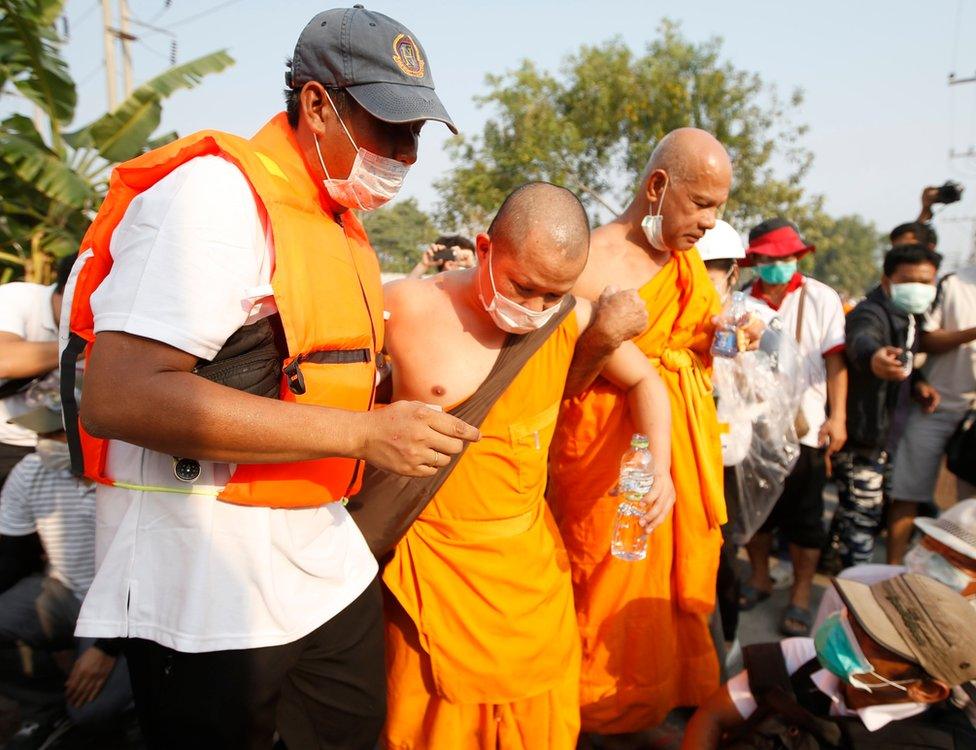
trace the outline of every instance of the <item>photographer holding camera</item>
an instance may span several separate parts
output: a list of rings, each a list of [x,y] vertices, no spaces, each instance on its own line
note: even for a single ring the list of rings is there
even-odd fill
[[[930,186],[923,189],[921,197],[921,210],[916,220],[896,226],[889,235],[892,246],[903,244],[924,244],[931,250],[935,250],[937,245],[937,235],[930,223],[933,217],[932,207],[936,204],[948,204],[961,201],[963,186],[956,182],[949,180],[939,187]]]
[[[475,263],[474,253],[475,247],[471,240],[461,235],[441,235],[425,250],[421,258],[408,275],[408,278],[421,278],[430,271],[436,273],[473,267]]]

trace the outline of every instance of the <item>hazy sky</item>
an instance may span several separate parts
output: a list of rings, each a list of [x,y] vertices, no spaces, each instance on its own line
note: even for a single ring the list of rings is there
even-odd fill
[[[638,51],[652,38],[662,17],[675,18],[692,41],[722,36],[724,56],[740,68],[758,73],[784,93],[800,86],[806,97],[798,118],[810,126],[803,143],[816,155],[805,188],[826,195],[828,209],[834,214],[859,213],[886,229],[917,214],[920,188],[952,178],[967,185],[964,200],[945,209],[935,220],[943,253],[969,253],[976,223],[976,158],[949,160],[949,151],[976,147],[976,84],[947,86],[947,74],[954,69],[961,76],[976,76],[976,0],[880,0],[800,2],[763,0],[672,2],[493,0],[416,1],[366,4],[405,23],[425,47],[438,92],[462,132],[476,134],[487,115],[471,98],[484,90],[484,75],[511,69],[526,56],[548,70],[583,43],[597,43],[617,35]],[[238,62],[230,71],[208,78],[198,90],[178,93],[164,105],[164,127],[184,134],[209,127],[250,135],[281,107],[284,63],[306,21],[330,4],[303,0],[174,0],[165,12],[163,0],[130,0],[131,13],[141,21],[170,29],[177,41],[179,61],[225,47]],[[80,88],[79,122],[103,112],[106,100],[99,0],[68,0],[71,37],[66,53]],[[430,208],[437,200],[431,185],[450,165],[442,146],[449,131],[435,122],[424,128],[418,162],[409,175],[403,192]],[[137,83],[166,68],[170,36],[133,26],[142,37],[133,47]]]

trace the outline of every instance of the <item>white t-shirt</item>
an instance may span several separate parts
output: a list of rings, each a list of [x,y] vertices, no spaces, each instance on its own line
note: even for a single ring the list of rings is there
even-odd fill
[[[233,465],[201,461],[201,471],[192,495],[98,486],[96,574],[78,619],[77,635],[89,637],[141,637],[186,652],[263,647],[293,642],[329,620],[361,594],[377,574],[377,565],[358,528],[341,503],[293,510],[232,505],[215,499],[234,469]],[[268,299],[273,248],[264,234],[250,186],[239,169],[218,157],[210,156],[190,160],[134,200],[112,238],[113,269],[91,299],[96,331],[120,331],[160,341],[203,358],[212,358],[237,328],[274,310]],[[175,477],[173,457],[112,440],[106,469],[113,479],[145,487],[188,489]]]
[[[801,399],[801,408],[809,427],[808,432],[801,438],[800,443],[811,447],[818,447],[819,432],[826,418],[827,393],[825,355],[843,351],[845,340],[845,318],[842,303],[838,294],[830,287],[810,277],[800,276],[801,282],[788,291],[777,310],[782,320],[784,333],[795,337],[802,289],[806,287],[802,324],[799,346],[805,390]]]
[[[930,355],[924,367],[925,379],[940,392],[941,400],[938,411],[963,413],[976,402],[976,341],[972,341],[945,353]],[[976,266],[969,266],[943,279],[940,299],[924,319],[924,329],[927,333],[940,328],[950,331],[955,331],[976,327]]]
[[[37,532],[48,561],[47,574],[61,582],[80,599],[85,595],[94,575],[95,539],[95,486],[74,476],[69,469],[53,469],[46,467],[39,453],[32,453],[23,458],[11,471],[0,493],[0,536],[23,536]]]
[[[827,669],[821,669],[811,674],[811,680],[818,690],[831,699],[830,715],[841,717],[858,716],[869,731],[876,731],[892,721],[904,719],[921,713],[929,707],[924,703],[909,702],[867,706],[856,710],[849,709],[844,702],[841,680]],[[782,640],[780,644],[788,673],[792,675],[810,660],[817,657],[813,637],[795,637]],[[758,704],[749,687],[748,673],[743,671],[726,682],[726,688],[733,703],[743,719],[747,719],[756,711]]]
[[[55,287],[23,282],[11,282],[0,286],[0,332],[11,333],[26,341],[35,342],[53,342],[58,340],[58,325],[54,318],[52,308],[52,298]],[[0,442],[20,446],[35,446],[37,441],[37,434],[18,425],[8,424],[8,420],[25,412],[25,395],[21,393],[0,400]],[[7,382],[0,378],[0,384]]]

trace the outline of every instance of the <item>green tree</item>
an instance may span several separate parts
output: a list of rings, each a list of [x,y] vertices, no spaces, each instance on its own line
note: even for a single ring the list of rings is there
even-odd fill
[[[859,298],[880,280],[883,238],[875,224],[857,215],[848,215],[834,218],[819,210],[802,228],[805,240],[818,248],[808,262],[810,275],[834,288],[843,296]]]
[[[60,50],[63,41],[53,26],[63,8],[64,0],[0,0],[0,101],[19,95],[35,106],[46,127],[41,132],[31,118],[15,113],[0,122],[0,283],[22,276],[31,281],[48,282],[51,277],[53,261],[77,250],[86,229],[105,194],[112,165],[176,138],[175,132],[152,138],[161,120],[162,100],[177,90],[195,87],[205,75],[218,72],[233,64],[233,59],[223,50],[169,69],[141,85],[113,111],[69,132],[77,102],[76,89]]]
[[[565,59],[558,74],[543,71],[527,59],[509,73],[487,76],[488,92],[475,100],[492,111],[480,134],[470,137],[457,136],[448,143],[454,169],[436,185],[441,198],[437,217],[447,226],[480,231],[508,191],[529,180],[545,179],[576,190],[589,207],[616,211],[628,203],[637,179],[654,145],[670,130],[690,124],[713,132],[727,146],[735,165],[735,180],[725,216],[737,226],[748,227],[769,213],[790,213],[804,198],[800,184],[812,158],[798,143],[806,128],[791,121],[803,97],[795,90],[785,102],[755,74],[741,70],[721,58],[721,40],[716,38],[699,44],[687,40],[676,23],[665,20],[641,55],[617,39],[582,48]],[[784,176],[776,178],[774,164]]]
[[[363,223],[370,239],[371,244],[378,256],[383,270],[393,272],[409,272],[420,258],[423,251],[437,236],[436,229],[429,216],[419,207],[415,198],[409,198],[362,215]]]

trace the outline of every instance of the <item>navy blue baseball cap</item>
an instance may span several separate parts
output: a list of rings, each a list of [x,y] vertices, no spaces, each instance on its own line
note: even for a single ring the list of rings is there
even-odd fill
[[[336,8],[318,13],[305,27],[297,42],[286,82],[290,88],[298,89],[311,80],[328,87],[345,89],[362,107],[379,120],[392,123],[402,123],[430,120],[442,121],[456,134],[458,130],[434,90],[434,84],[425,52],[409,29],[386,15],[356,5],[351,8]]]

